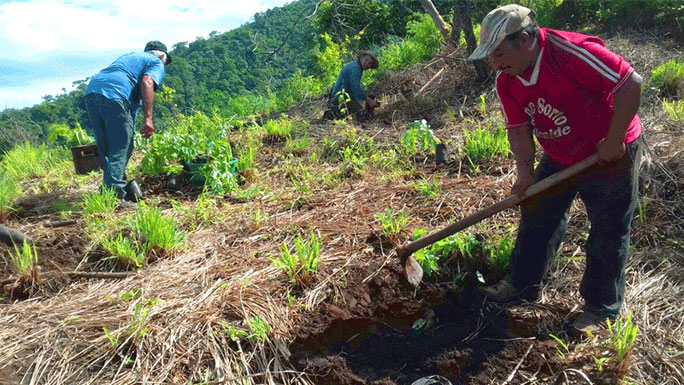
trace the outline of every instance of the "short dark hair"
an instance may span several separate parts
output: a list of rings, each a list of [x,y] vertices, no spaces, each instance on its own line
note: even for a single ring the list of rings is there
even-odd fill
[[[539,26],[536,23],[529,25],[518,31],[511,34],[507,35],[505,39],[512,43],[516,49],[520,49],[520,44],[519,40],[522,33],[526,32],[531,38],[536,40],[539,36]]]

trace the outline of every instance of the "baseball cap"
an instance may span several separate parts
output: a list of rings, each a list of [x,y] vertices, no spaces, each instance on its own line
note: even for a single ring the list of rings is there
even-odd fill
[[[481,25],[480,36],[480,44],[469,57],[468,60],[477,60],[486,58],[492,52],[502,43],[506,36],[519,31],[526,27],[536,23],[536,13],[531,9],[515,4],[504,5],[489,12],[485,17]]]
[[[144,51],[146,52],[154,50],[157,50],[165,53],[167,57],[168,61],[167,65],[168,64],[172,62],[171,56],[168,52],[166,45],[159,41],[149,41],[145,46]]]

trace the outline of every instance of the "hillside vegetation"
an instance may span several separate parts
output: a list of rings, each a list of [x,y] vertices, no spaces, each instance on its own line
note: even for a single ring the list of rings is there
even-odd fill
[[[141,185],[146,200],[133,209],[122,209],[112,191],[100,191],[101,172],[76,175],[68,147],[88,141],[78,108],[84,88],[27,109],[3,111],[0,121],[12,130],[31,124],[24,137],[5,135],[7,149],[0,161],[0,222],[29,236],[35,243],[0,247],[0,383],[83,384],[409,384],[421,377],[438,374],[457,384],[684,384],[684,315],[682,311],[684,255],[684,157],[681,129],[684,120],[684,48],[675,34],[681,33],[683,2],[530,0],[521,2],[538,9],[541,24],[597,33],[612,50],[624,56],[645,77],[641,110],[647,152],[642,169],[623,316],[596,335],[573,336],[568,326],[581,307],[578,289],[585,263],[584,245],[590,228],[580,200],[573,205],[568,232],[540,301],[505,307],[486,301],[476,288],[498,281],[507,271],[519,215],[516,209],[504,211],[414,254],[427,275],[417,289],[408,284],[394,248],[506,198],[516,175],[491,78],[480,80],[469,62],[465,40],[445,41],[429,17],[410,1],[299,1],[255,17],[255,21],[236,30],[187,44],[176,44],[166,86],[156,98],[160,131],[149,139],[136,138],[136,151],[127,174]],[[368,122],[321,119],[331,82],[357,49],[372,47],[379,53],[380,69],[364,74],[364,86],[382,103]],[[445,18],[467,1],[435,1]],[[470,8],[475,22],[498,1],[482,1]],[[437,143],[446,146],[446,163],[437,162]],[[257,50],[240,48],[259,35]],[[661,35],[659,28],[670,28],[672,35]]]

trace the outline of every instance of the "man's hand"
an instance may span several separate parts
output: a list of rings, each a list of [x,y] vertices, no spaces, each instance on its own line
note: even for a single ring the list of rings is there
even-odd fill
[[[511,194],[520,194],[523,192],[531,185],[535,182],[534,177],[529,171],[522,171],[518,168],[518,176],[516,181],[511,189]]]
[[[144,138],[148,138],[152,136],[155,132],[155,131],[152,118],[145,118],[143,122],[143,125],[141,129],[141,134]]]
[[[599,164],[601,164],[615,161],[621,158],[624,154],[626,150],[626,146],[623,139],[616,140],[612,140],[609,138],[605,138],[598,143]]]
[[[369,97],[367,97],[365,101],[366,101],[366,105],[367,109],[371,110],[371,111],[378,107],[379,103],[373,99]]]

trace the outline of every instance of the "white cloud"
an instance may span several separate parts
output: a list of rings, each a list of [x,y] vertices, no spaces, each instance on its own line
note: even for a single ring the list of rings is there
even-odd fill
[[[82,56],[84,61],[97,57],[107,64],[117,58],[110,53],[141,50],[148,40],[160,40],[170,48],[176,43],[184,41],[191,42],[200,37],[207,37],[213,31],[223,32],[239,27],[255,14],[296,0],[58,0],[0,0],[0,69],[20,62],[24,73],[40,74],[51,73],[48,79],[20,78],[9,79],[9,85],[0,83],[0,109],[12,107],[19,108],[41,102],[44,94],[60,94],[63,87],[69,90],[73,81],[84,79],[98,71],[87,65],[77,66],[64,61],[64,57]]]
[[[139,47],[149,40],[161,40],[170,46],[179,41],[192,41],[213,31],[226,31],[237,27],[249,19],[254,13],[285,4],[285,0],[151,0],[95,1],[75,0],[71,1],[32,0],[18,2],[12,1],[0,4],[0,47],[13,46],[12,57],[28,56],[51,51],[100,51]],[[224,24],[226,19],[231,20],[231,25]]]

